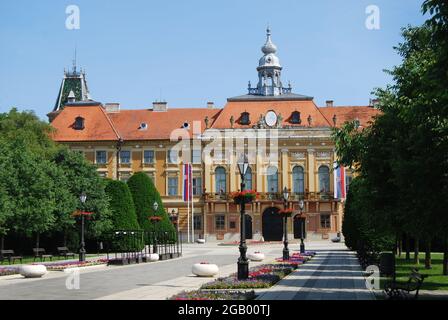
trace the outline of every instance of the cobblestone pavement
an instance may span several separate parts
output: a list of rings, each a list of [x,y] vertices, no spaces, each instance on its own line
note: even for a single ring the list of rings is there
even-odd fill
[[[289,276],[281,281],[275,286],[267,290],[259,296],[259,300],[370,300],[374,299],[374,294],[366,286],[365,279],[354,252],[351,252],[341,246],[334,246],[334,248],[317,250],[318,254],[309,262],[301,266]]]

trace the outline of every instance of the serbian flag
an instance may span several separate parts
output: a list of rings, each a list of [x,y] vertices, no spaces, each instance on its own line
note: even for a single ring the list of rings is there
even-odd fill
[[[183,201],[191,201],[192,199],[192,190],[192,167],[190,163],[187,163],[183,165],[183,179],[184,177],[183,184]]]
[[[335,161],[334,163],[334,198],[339,199],[345,199],[346,197],[345,174],[345,169],[343,166],[339,166]]]

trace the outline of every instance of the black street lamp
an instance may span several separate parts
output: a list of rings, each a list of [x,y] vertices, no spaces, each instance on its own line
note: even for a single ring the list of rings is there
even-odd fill
[[[155,219],[151,221],[153,221],[154,229],[154,238],[153,249],[153,253],[158,253],[157,242],[157,232],[156,227],[158,220]],[[157,201],[154,201],[153,205],[154,215],[154,217],[158,209],[158,205]]]
[[[304,201],[302,200],[299,201],[300,216],[302,221],[301,222],[301,240],[300,249],[300,253],[305,253],[305,246],[304,242],[305,232],[305,221],[307,221],[303,218],[302,217],[304,206]]]
[[[240,244],[239,246],[240,256],[237,263],[238,267],[238,280],[244,280],[248,278],[249,272],[249,264],[248,260],[246,256],[247,249],[245,235],[245,205],[246,201],[243,195],[240,200],[240,212],[241,216],[240,221]],[[245,188],[245,175],[248,169],[249,165],[248,161],[247,156],[241,155],[239,159],[237,164],[241,179],[241,192],[243,192]]]
[[[84,216],[85,216],[82,212],[81,217],[81,244],[79,252],[79,260],[80,262],[84,262],[86,259],[85,241],[84,238]],[[80,196],[80,200],[83,206],[83,208],[87,198],[87,197],[85,193],[83,192]]]
[[[287,211],[288,204],[289,194],[287,187],[284,187],[283,191],[284,209],[284,241],[283,256],[283,260],[289,260],[290,256],[289,255],[288,242],[287,227],[287,223],[288,215],[286,211]]]

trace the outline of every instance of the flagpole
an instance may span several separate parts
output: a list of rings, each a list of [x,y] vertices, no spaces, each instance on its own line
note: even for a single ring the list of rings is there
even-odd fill
[[[188,184],[188,166],[186,165],[184,165],[184,189],[187,189],[183,191],[186,195],[187,201],[187,242],[190,243],[190,207],[189,203]]]
[[[194,236],[195,236],[194,231],[194,204],[193,187],[193,182],[192,184],[193,176],[193,171],[192,164],[190,164],[191,170],[191,198],[192,212],[191,219],[192,237],[192,243],[196,242],[195,241]]]

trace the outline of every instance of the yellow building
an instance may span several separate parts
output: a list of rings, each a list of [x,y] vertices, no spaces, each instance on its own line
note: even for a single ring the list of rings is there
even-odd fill
[[[371,106],[347,107],[334,107],[330,100],[325,107],[318,107],[311,97],[293,93],[291,86],[284,87],[281,81],[281,66],[268,29],[267,41],[262,49],[263,55],[257,68],[259,81],[256,87],[249,86],[247,95],[229,98],[224,108],[217,108],[210,102],[206,108],[175,109],[170,107],[164,102],[154,102],[152,108],[140,110],[123,110],[118,103],[101,103],[90,100],[84,74],[75,70],[65,74],[56,105],[49,117],[52,125],[55,129],[54,140],[84,153],[85,157],[97,166],[100,175],[114,179],[127,180],[133,173],[143,171],[151,177],[161,195],[168,213],[178,216],[178,228],[186,233],[190,223],[189,208],[183,200],[183,163],[192,163],[193,173],[194,214],[193,223],[196,238],[200,237],[209,240],[239,240],[239,208],[230,197],[231,193],[240,189],[240,177],[236,164],[237,157],[243,152],[250,159],[250,168],[245,178],[246,188],[256,190],[259,195],[256,201],[246,206],[246,236],[252,239],[281,240],[282,232],[281,215],[277,212],[284,207],[281,192],[286,187],[291,193],[286,205],[293,210],[289,225],[290,237],[298,238],[304,223],[308,238],[327,238],[340,231],[342,223],[342,201],[334,197],[335,181],[333,164],[336,159],[333,142],[331,138],[332,128],[350,120],[358,120],[360,126],[367,126],[368,122],[379,111]],[[303,200],[305,205],[302,215],[298,206],[299,200]],[[348,172],[345,183],[349,184],[350,176]]]

